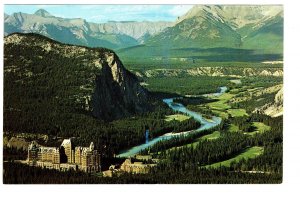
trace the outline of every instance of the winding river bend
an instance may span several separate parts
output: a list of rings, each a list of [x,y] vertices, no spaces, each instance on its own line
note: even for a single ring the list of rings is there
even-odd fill
[[[168,99],[163,99],[163,102],[167,104],[173,111],[177,112],[181,112],[188,115],[188,116],[192,117],[197,121],[201,123],[201,125],[198,129],[189,131],[185,131],[177,133],[174,133],[170,132],[152,139],[147,143],[142,144],[131,148],[117,155],[117,157],[131,157],[137,154],[142,150],[147,148],[153,145],[159,141],[168,140],[175,136],[182,135],[190,135],[191,133],[198,132],[214,127],[220,124],[222,119],[219,117],[213,116],[211,120],[209,121],[204,118],[201,114],[189,110],[181,104],[179,103],[175,103],[173,102],[175,98],[166,98]],[[223,94],[227,89],[227,87],[220,87],[218,92],[216,93],[202,95],[205,96],[219,96]]]

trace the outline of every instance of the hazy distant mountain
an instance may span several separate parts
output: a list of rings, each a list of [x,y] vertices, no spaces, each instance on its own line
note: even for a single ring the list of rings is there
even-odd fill
[[[4,14],[4,21],[8,16],[9,18],[9,15],[5,13]]]
[[[43,17],[52,17],[54,16],[50,14],[50,13],[43,9],[40,9],[36,11],[35,14],[36,15]]]
[[[132,37],[137,40],[140,40],[142,43],[148,35],[150,36],[161,32],[168,27],[172,26],[175,23],[171,22],[167,22],[161,21],[155,22],[143,21],[145,22],[124,21],[109,21],[111,22],[101,24],[91,23],[90,24],[91,29],[96,33],[98,32],[102,33],[115,34],[124,34]]]
[[[33,14],[27,14],[19,12],[5,17],[4,27],[5,35],[16,32],[29,33],[29,32],[38,33],[59,41],[66,43],[84,45],[94,47],[105,47],[114,49],[127,47],[136,45],[144,42],[144,38],[150,37],[144,35],[152,35],[157,33],[172,25],[174,23],[166,22],[110,22],[102,24],[90,23],[83,19],[79,18],[70,19],[66,18],[56,17],[52,15],[44,9],[40,9]]]

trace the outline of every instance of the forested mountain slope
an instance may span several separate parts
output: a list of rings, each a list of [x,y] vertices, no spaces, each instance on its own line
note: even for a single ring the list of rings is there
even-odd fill
[[[72,119],[73,114],[87,114],[100,119],[111,120],[129,116],[133,114],[144,112],[149,109],[148,96],[147,90],[140,86],[136,76],[128,71],[113,51],[103,48],[91,48],[62,44],[39,35],[35,34],[20,34],[18,33],[5,37],[4,44],[4,115],[5,125],[14,125],[13,122],[18,121],[21,128],[23,124],[29,129],[30,125],[34,128],[36,124],[42,127],[46,124],[52,123],[54,128],[56,124],[54,120],[60,119],[65,120]]]

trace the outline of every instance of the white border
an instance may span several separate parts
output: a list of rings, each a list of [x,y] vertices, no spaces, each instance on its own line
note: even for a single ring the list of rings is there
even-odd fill
[[[253,197],[262,196],[299,196],[299,169],[299,153],[300,127],[298,123],[299,115],[299,104],[300,96],[299,92],[300,76],[300,65],[297,65],[300,54],[299,46],[300,44],[299,40],[300,34],[299,30],[300,24],[300,6],[294,1],[272,0],[273,1],[259,0],[203,0],[199,1],[195,0],[185,0],[184,2],[179,0],[155,0],[149,1],[127,0],[116,0],[112,2],[108,0],[103,1],[89,0],[80,1],[70,0],[28,0],[24,1],[18,0],[2,0],[0,21],[3,21],[3,4],[86,4],[183,4],[278,4],[284,4],[284,26],[285,30],[284,35],[284,116],[284,175],[282,184],[270,185],[2,185],[0,189],[1,195],[12,196],[32,196],[36,195],[43,196],[55,196],[107,196],[117,195],[128,196],[172,196],[195,195],[199,196],[203,195],[216,196],[241,196],[245,197],[249,196]],[[0,125],[3,129],[3,45],[3,39],[1,39],[1,82],[0,86],[1,88],[0,107],[2,116]],[[0,36],[3,36],[3,24],[1,24]],[[1,133],[1,151],[3,151],[2,145],[3,141]],[[0,167],[2,173],[2,155]],[[3,183],[3,178],[1,175],[1,183]]]

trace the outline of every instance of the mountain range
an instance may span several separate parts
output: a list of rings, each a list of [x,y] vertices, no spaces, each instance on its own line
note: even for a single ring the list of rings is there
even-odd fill
[[[279,34],[280,29],[276,29],[277,33],[273,28],[272,30],[270,26],[275,25],[276,22],[283,22],[278,18],[283,17],[283,12],[281,6],[235,6],[221,5],[217,6],[211,5],[212,6],[196,5],[182,17],[180,17],[174,26],[159,34],[153,37],[154,42],[158,42],[162,41],[167,42],[178,40],[181,47],[190,46],[206,48],[219,47],[237,47],[242,45],[249,39],[263,31],[266,33],[266,26],[269,26],[268,30],[272,33]],[[274,30],[274,32],[270,31]]]
[[[84,19],[76,18],[71,19],[58,17],[52,15],[44,9],[40,9],[33,14],[28,14],[19,12],[11,15],[5,14],[4,29],[4,34],[7,35],[15,32],[26,33],[38,33],[53,39],[64,43],[88,46],[93,47],[104,47],[114,49],[127,47],[137,45],[143,43],[149,37],[161,31],[167,27],[169,27],[174,23],[170,22],[152,22],[146,21],[142,22],[126,21],[120,21],[118,22],[112,21],[100,24],[88,22]]]
[[[158,59],[162,60],[166,58],[180,60],[183,58],[190,59],[202,59],[206,61],[258,61],[278,59],[282,59],[283,49],[283,11],[282,6],[248,6],[226,5],[196,5],[184,15],[178,18],[174,25],[151,37],[142,45],[131,47],[124,49],[119,49],[118,54],[124,59],[129,59],[136,54],[135,58],[150,59]]]
[[[112,21],[105,23],[92,23],[80,18],[69,19],[54,16],[42,9],[37,11],[33,14],[17,13],[10,15],[5,15],[5,20],[4,25],[5,35],[15,32],[21,32],[25,33],[32,32],[41,34],[64,43],[83,45],[93,47],[107,47],[115,50],[119,49],[120,56],[125,58],[138,56],[143,57],[177,56],[186,57],[200,54],[198,50],[194,55],[190,49],[230,48],[246,50],[251,50],[251,53],[270,54],[283,54],[283,7],[275,5],[257,5],[253,6],[243,5],[195,5],[185,14],[173,22],[166,22],[162,21],[158,22]],[[189,49],[187,52],[181,49]],[[203,51],[200,51],[203,56]]]

